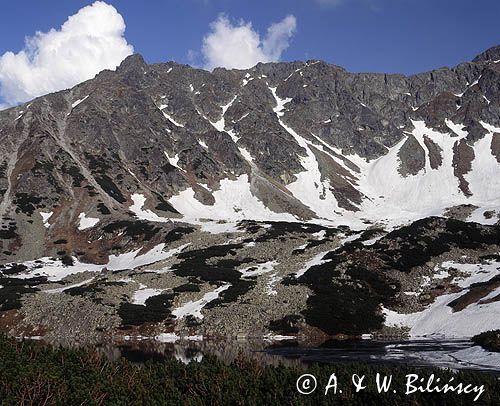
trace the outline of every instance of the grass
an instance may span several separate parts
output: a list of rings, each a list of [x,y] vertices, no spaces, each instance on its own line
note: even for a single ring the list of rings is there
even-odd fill
[[[205,357],[201,363],[195,362],[185,365],[173,359],[153,359],[140,364],[122,359],[112,362],[95,350],[74,350],[45,347],[36,343],[16,340],[0,335],[0,397],[2,405],[32,404],[37,405],[99,405],[103,404],[116,405],[319,405],[323,404],[374,405],[378,404],[395,405],[405,404],[418,405],[463,405],[472,404],[473,394],[439,393],[419,393],[408,395],[404,394],[405,374],[418,373],[424,378],[434,373],[444,382],[454,377],[456,382],[463,382],[485,386],[485,392],[476,404],[500,404],[500,385],[495,376],[483,373],[465,372],[454,373],[443,370],[418,370],[408,367],[393,368],[381,366],[356,364],[328,365],[312,365],[306,370],[282,366],[272,366],[241,358],[228,365],[212,357]],[[296,379],[305,372],[315,374],[319,384],[318,388],[312,395],[300,395],[296,389]],[[378,394],[375,388],[374,378],[377,372],[386,375],[393,374],[393,387],[398,393]],[[331,373],[335,373],[342,388],[342,393],[324,395],[324,388]],[[355,394],[353,387],[349,384],[353,373],[366,376],[367,389]]]

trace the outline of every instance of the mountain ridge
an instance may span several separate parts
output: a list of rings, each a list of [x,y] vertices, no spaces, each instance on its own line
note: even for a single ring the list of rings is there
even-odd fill
[[[171,216],[180,211],[166,202],[187,187],[193,190],[195,200],[209,206],[214,204],[213,190],[219,189],[221,180],[247,175],[252,195],[276,212],[287,213],[300,218],[331,217],[327,212],[362,211],[361,204],[374,198],[358,187],[362,166],[381,158],[406,137],[393,162],[403,179],[426,171],[425,161],[432,159],[429,173],[441,166],[444,145],[438,145],[428,134],[449,133],[464,139],[452,147],[452,165],[461,193],[470,197],[472,193],[464,176],[471,171],[474,151],[470,145],[491,133],[492,154],[498,154],[495,132],[500,125],[498,95],[489,93],[498,78],[499,68],[489,61],[499,52],[497,46],[475,57],[480,63],[467,62],[452,69],[443,69],[415,75],[352,74],[339,67],[319,61],[259,64],[249,70],[231,70],[219,69],[209,72],[173,63],[147,65],[137,53],[125,59],[116,71],[103,71],[94,78],[71,89],[42,97],[24,106],[2,112],[2,117],[16,117],[8,130],[18,133],[38,131],[47,113],[55,123],[46,133],[67,156],[89,184],[109,206],[117,206],[126,211],[130,198],[115,183],[98,161],[99,149],[93,154],[79,145],[77,152],[67,142],[78,145],[79,140],[65,139],[88,131],[87,123],[91,123],[100,138],[95,139],[95,134],[82,135],[91,144],[96,141],[111,154],[120,153],[112,161],[123,166],[123,177],[131,177],[128,182],[135,182],[139,173],[140,183],[150,189],[154,202],[150,209],[162,205]],[[309,182],[317,183],[316,190],[304,191],[297,174],[319,172]],[[160,162],[163,174],[144,165],[151,159]],[[132,151],[130,144],[138,141],[147,153]],[[135,128],[129,114],[135,114],[142,128]],[[135,137],[123,133],[125,125],[131,126]],[[130,160],[142,156],[142,161],[125,168]],[[159,182],[156,187],[151,182],[149,168]],[[309,191],[319,195],[314,201],[308,199]],[[5,211],[8,199],[4,198],[0,207]],[[21,128],[26,118],[31,130]],[[418,131],[414,122],[425,122]],[[148,144],[162,143],[161,149]],[[125,101],[118,99],[124,94],[129,98]],[[34,116],[28,110],[37,106]],[[485,129],[483,121],[494,126]],[[44,177],[55,179],[51,172]],[[168,139],[160,138],[166,131]],[[7,130],[2,126],[3,139]],[[383,189],[372,192],[383,194]],[[34,117],[35,126],[28,117]]]
[[[496,312],[500,207],[500,64],[496,59],[500,48],[492,48],[468,63],[411,76],[355,73],[319,61],[261,64],[247,70],[201,70],[173,63],[147,65],[139,55],[129,57],[114,71],[103,71],[93,79],[0,113],[0,313],[0,329],[17,336],[44,334],[56,342],[71,343],[75,334],[84,342],[126,335],[171,338],[173,333],[192,336],[301,334],[310,337],[375,333],[444,334],[467,336],[500,325],[488,317]],[[473,316],[476,323],[463,322]]]

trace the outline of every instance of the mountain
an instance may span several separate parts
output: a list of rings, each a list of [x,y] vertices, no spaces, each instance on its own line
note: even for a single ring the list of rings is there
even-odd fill
[[[150,334],[244,334],[291,330],[311,335],[360,334],[378,331],[388,325],[411,328],[407,314],[425,309],[437,296],[459,292],[458,273],[449,272],[469,257],[467,272],[472,275],[482,261],[495,268],[486,280],[471,277],[470,283],[486,283],[471,304],[495,293],[498,268],[500,201],[500,47],[493,47],[467,63],[410,76],[394,74],[354,73],[321,61],[259,64],[248,70],[215,69],[213,73],[172,62],[148,65],[139,54],[128,57],[115,71],[104,71],[71,89],[40,97],[29,103],[0,112],[0,272],[0,308],[22,333],[38,328],[55,337],[72,330],[98,337],[123,325]],[[461,284],[464,293],[475,287]]]

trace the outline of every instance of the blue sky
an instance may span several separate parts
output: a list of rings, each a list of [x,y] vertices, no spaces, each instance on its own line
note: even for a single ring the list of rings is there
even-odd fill
[[[296,27],[279,59],[286,60],[320,59],[342,66],[351,71],[395,72],[409,74],[456,64],[470,59],[487,48],[500,43],[500,1],[494,0],[271,0],[264,1],[219,0],[106,0],[108,4],[113,5],[125,21],[126,29],[124,36],[127,42],[149,62],[173,60],[182,63],[192,63],[203,66],[202,41],[209,31],[210,24],[223,12],[234,26],[242,19],[251,23],[254,31],[264,36],[268,27],[288,16],[295,16]],[[25,36],[33,36],[36,31],[48,32],[51,28],[59,29],[68,17],[93,1],[34,0],[19,2],[2,2],[0,17],[0,56],[9,51],[16,53],[23,49]],[[0,102],[8,97],[0,94]]]

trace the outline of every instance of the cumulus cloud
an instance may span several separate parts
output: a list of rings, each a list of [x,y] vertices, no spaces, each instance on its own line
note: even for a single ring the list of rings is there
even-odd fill
[[[211,69],[218,67],[244,69],[249,68],[260,62],[273,62],[279,60],[284,50],[289,47],[289,42],[296,29],[296,18],[292,15],[285,17],[282,21],[272,24],[268,29],[265,37],[261,39],[259,33],[254,30],[251,23],[241,20],[238,24],[233,24],[226,15],[222,15],[210,25],[210,31],[203,39],[202,53],[205,61],[205,69]]]
[[[133,53],[133,47],[129,45],[124,37],[125,23],[122,17],[114,7],[102,1],[96,2],[79,10],[75,15],[70,16],[64,24],[58,30],[52,29],[47,33],[37,32],[35,36],[26,38],[24,49],[17,53],[7,52],[0,57],[0,98],[5,103],[11,105],[29,100],[40,95],[71,87],[94,76],[103,69],[114,69],[127,56]]]

